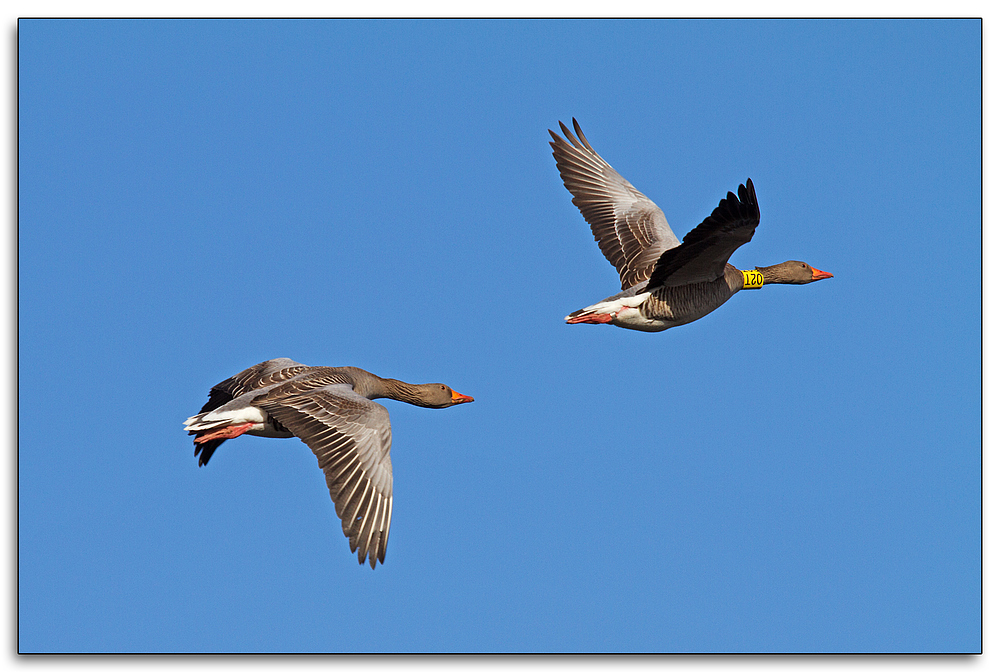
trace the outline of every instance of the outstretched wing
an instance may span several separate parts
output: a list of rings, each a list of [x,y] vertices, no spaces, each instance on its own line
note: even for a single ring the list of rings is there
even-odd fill
[[[337,383],[316,389],[300,389],[293,383],[275,389],[252,402],[307,444],[317,457],[319,466],[324,471],[331,496],[352,552],[357,551],[360,565],[367,559],[373,569],[377,561],[384,562],[392,508],[391,428],[388,411],[381,405],[355,393],[350,384]]]
[[[739,197],[730,192],[706,219],[685,236],[682,244],[663,253],[654,267],[647,290],[662,286],[676,286],[698,282],[712,281],[722,276],[729,259],[737,248],[751,240],[760,219],[760,213],[752,181],[748,179],[746,184],[738,187]]]
[[[572,200],[591,227],[593,235],[605,257],[613,264],[620,274],[622,289],[627,289],[649,278],[658,259],[663,252],[679,244],[661,209],[620,175],[591,147],[574,117],[573,124],[578,138],[560,121],[560,127],[566,139],[549,130],[555,160],[565,186],[573,196]]]

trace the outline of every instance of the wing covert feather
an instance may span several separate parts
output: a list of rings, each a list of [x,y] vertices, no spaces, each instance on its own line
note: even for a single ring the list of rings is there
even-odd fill
[[[276,358],[252,366],[219,383],[212,388],[209,394],[209,400],[202,408],[200,413],[211,411],[248,392],[274,384],[284,382],[302,374],[312,368],[294,361],[288,358]]]

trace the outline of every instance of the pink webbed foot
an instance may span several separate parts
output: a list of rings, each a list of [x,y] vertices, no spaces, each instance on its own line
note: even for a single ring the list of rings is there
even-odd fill
[[[245,433],[253,427],[253,423],[243,423],[245,424],[226,426],[197,436],[194,440],[195,443],[202,443],[216,439],[230,439],[235,438]]]
[[[592,313],[590,314],[584,314],[569,318],[565,321],[569,324],[585,323],[596,324],[604,324],[609,323],[613,320],[614,316],[609,314],[599,313]]]

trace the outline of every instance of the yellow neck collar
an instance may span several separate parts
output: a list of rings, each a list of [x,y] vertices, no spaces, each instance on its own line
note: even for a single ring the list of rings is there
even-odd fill
[[[760,289],[764,284],[763,274],[757,270],[742,270],[743,278],[744,282],[743,289]]]

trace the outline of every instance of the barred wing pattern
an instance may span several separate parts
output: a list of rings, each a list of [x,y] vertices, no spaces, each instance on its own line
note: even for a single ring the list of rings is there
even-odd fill
[[[275,358],[255,365],[214,386],[210,391],[209,400],[202,408],[200,413],[211,411],[248,392],[274,384],[289,380],[312,368],[294,361],[288,358]]]
[[[670,228],[661,209],[614,170],[590,145],[574,117],[573,123],[577,139],[561,121],[559,126],[567,139],[563,139],[551,130],[553,155],[565,186],[573,196],[572,200],[591,227],[592,232],[603,254],[620,273],[622,290],[627,289],[649,278],[658,259],[663,252],[681,243]]]
[[[745,186],[741,184],[738,188],[738,197],[730,191],[727,195],[703,222],[686,234],[681,245],[665,252],[655,266],[648,287],[649,291],[662,286],[676,286],[699,282],[711,281],[723,276],[729,259],[736,249],[751,240],[760,221],[760,212],[752,180],[748,179]]]
[[[352,552],[357,551],[360,564],[364,564],[366,556],[373,569],[377,561],[384,562],[392,509],[391,430],[388,411],[381,405],[355,393],[350,384],[334,383],[305,393],[282,386],[254,403],[301,439],[316,455],[320,468],[324,471],[331,496]]]

